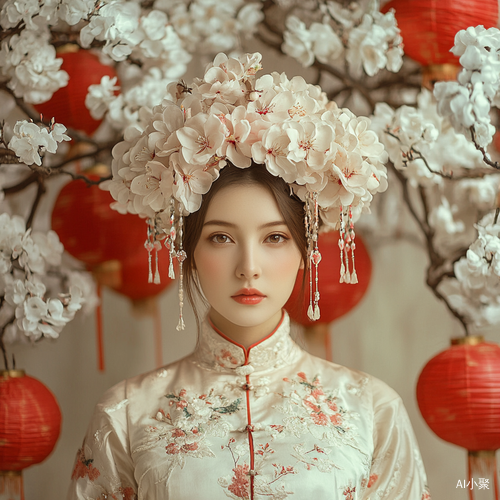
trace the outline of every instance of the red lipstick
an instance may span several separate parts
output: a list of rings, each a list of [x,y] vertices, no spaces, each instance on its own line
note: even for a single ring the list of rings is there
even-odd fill
[[[258,290],[253,288],[243,288],[230,298],[241,304],[251,305],[260,303],[267,296],[263,294]]]

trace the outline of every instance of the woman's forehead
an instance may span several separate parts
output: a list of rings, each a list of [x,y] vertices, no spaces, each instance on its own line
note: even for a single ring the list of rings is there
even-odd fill
[[[212,199],[206,213],[204,225],[210,224],[214,221],[225,222],[238,226],[243,225],[248,225],[259,226],[273,222],[284,222],[284,220],[277,203],[273,195],[266,187],[256,184],[248,184],[246,185],[235,185],[225,187],[218,192]]]

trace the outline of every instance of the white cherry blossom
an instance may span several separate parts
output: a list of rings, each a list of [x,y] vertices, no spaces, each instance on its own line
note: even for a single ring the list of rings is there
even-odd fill
[[[10,141],[8,147],[13,150],[23,163],[27,165],[37,164],[41,166],[41,158],[46,151],[50,153],[56,153],[58,143],[64,141],[69,141],[71,138],[63,133],[66,129],[62,124],[55,124],[51,129],[23,120],[16,123],[13,131],[14,135]]]

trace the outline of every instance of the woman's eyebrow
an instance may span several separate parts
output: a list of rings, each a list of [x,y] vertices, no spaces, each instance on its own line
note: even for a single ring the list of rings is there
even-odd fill
[[[204,223],[203,226],[211,226],[211,225],[235,228],[236,226],[237,225],[230,222],[222,220],[209,220]],[[285,221],[281,220],[277,221],[272,221],[259,226],[260,229],[269,227],[278,226],[285,226],[287,225]]]

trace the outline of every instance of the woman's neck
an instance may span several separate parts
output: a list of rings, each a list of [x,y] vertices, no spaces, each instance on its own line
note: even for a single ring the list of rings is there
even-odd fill
[[[209,314],[210,320],[215,328],[221,332],[227,337],[234,342],[241,345],[246,349],[256,343],[263,339],[273,332],[279,324],[282,318],[282,311],[279,311],[267,321],[258,325],[252,326],[243,326],[237,325],[229,321],[213,309],[210,309]]]

